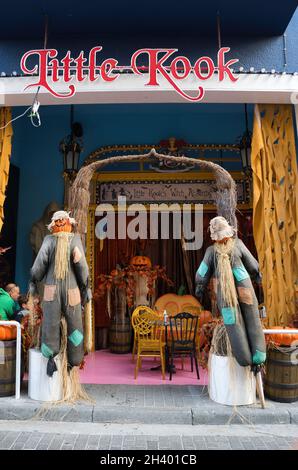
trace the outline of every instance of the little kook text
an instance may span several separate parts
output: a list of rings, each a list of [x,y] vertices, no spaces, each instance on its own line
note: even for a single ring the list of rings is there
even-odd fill
[[[70,98],[76,93],[76,84],[82,82],[95,82],[99,80],[106,82],[112,82],[118,79],[123,68],[130,69],[135,75],[141,75],[146,71],[150,77],[144,85],[149,87],[160,86],[160,78],[165,79],[177,93],[187,100],[195,102],[202,100],[204,93],[203,83],[212,78],[216,72],[220,82],[226,79],[234,82],[238,80],[231,68],[233,64],[237,63],[239,59],[230,59],[227,63],[224,55],[230,51],[229,47],[221,47],[217,54],[217,64],[208,56],[199,57],[193,64],[187,57],[180,55],[173,57],[179,50],[175,48],[145,48],[137,50],[131,57],[130,67],[121,67],[115,58],[108,58],[99,63],[98,56],[102,50],[102,46],[98,46],[91,49],[87,59],[83,50],[75,59],[69,50],[60,61],[57,57],[59,52],[55,49],[37,49],[28,51],[22,56],[20,66],[23,73],[27,75],[39,75],[39,79],[35,83],[28,85],[25,89],[32,87],[39,86],[44,88],[57,98]],[[183,81],[192,73],[199,82],[196,94],[193,96],[183,91]],[[64,93],[59,93],[55,84],[60,85],[66,83],[68,90]],[[32,69],[28,64],[28,58],[33,59],[35,64]],[[144,66],[144,56],[147,64]]]

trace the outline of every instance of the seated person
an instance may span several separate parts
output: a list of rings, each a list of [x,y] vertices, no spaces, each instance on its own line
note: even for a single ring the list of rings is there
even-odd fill
[[[20,295],[18,301],[18,303],[21,308],[21,309],[14,314],[13,320],[17,320],[20,324],[25,316],[26,317],[29,314],[28,299],[27,295]]]
[[[9,283],[4,289],[0,288],[0,320],[8,321],[9,320],[14,320],[14,316],[20,309],[18,301],[20,294],[20,290],[17,285],[13,283]]]

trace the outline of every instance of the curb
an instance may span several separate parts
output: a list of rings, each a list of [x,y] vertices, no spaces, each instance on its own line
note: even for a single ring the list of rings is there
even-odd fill
[[[12,400],[5,405],[0,402],[0,420],[22,420],[68,422],[103,423],[156,424],[216,425],[241,424],[247,425],[280,424],[298,424],[298,411],[294,409],[271,407],[264,409],[253,407],[242,407],[234,408],[222,405],[181,408],[161,408],[122,406],[104,406],[79,404],[73,405],[56,405],[50,406],[36,402],[17,402]]]

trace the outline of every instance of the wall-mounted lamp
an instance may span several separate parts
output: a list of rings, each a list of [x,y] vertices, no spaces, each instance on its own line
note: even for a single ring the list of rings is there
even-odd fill
[[[79,165],[80,155],[83,149],[83,143],[82,139],[83,133],[83,129],[81,124],[77,122],[74,122],[73,116],[74,114],[74,108],[71,104],[70,113],[70,121],[71,133],[62,140],[59,145],[59,149],[62,154],[63,158],[63,163],[64,173],[70,180],[74,179],[79,169]]]

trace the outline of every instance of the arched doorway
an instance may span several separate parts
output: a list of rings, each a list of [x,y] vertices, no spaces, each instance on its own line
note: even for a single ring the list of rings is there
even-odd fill
[[[78,223],[78,229],[86,243],[87,253],[91,274],[92,282],[100,272],[111,270],[108,260],[108,255],[109,245],[106,243],[107,251],[105,251],[106,259],[103,263],[103,257],[99,254],[98,244],[95,237],[95,227],[96,221],[94,214],[97,201],[92,200],[92,194],[97,191],[94,185],[94,177],[95,173],[102,181],[105,177],[107,172],[98,172],[98,170],[112,163],[120,164],[135,161],[144,162],[149,161],[156,162],[170,162],[199,167],[200,170],[205,170],[205,174],[209,174],[209,185],[215,189],[214,200],[215,204],[209,204],[209,209],[204,221],[204,225],[208,226],[209,219],[213,216],[217,214],[225,216],[233,225],[237,224],[235,214],[237,202],[237,184],[232,175],[221,166],[208,160],[202,160],[190,157],[159,153],[152,147],[148,153],[135,153],[128,155],[118,155],[102,159],[101,152],[93,152],[86,161],[86,164],[81,168],[71,189],[69,200],[69,207],[74,215]],[[95,345],[95,333],[96,321],[101,327],[105,325],[96,317],[96,313],[93,308],[92,316],[93,334],[93,349]],[[190,263],[193,269],[200,259],[202,253],[198,253]],[[243,175],[238,175],[239,179],[242,178],[241,183],[247,184]],[[181,253],[176,256],[180,259],[180,269],[183,264]],[[178,283],[182,280],[187,283],[187,279],[183,278],[183,273],[181,273]],[[163,256],[167,251],[166,249],[162,250]],[[177,267],[177,264],[172,266],[174,271]],[[146,182],[150,176],[146,173]],[[197,176],[202,173],[192,172]],[[169,176],[164,178],[164,185]],[[124,178],[123,173],[119,180]],[[125,150],[120,148],[118,151]],[[111,250],[116,251],[115,247]]]

